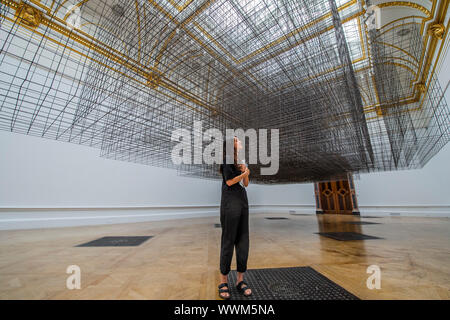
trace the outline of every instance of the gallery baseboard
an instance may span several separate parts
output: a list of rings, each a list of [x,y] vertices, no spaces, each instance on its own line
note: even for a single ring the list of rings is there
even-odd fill
[[[27,208],[0,208],[0,230],[27,229],[65,227],[109,224],[132,223],[151,221],[191,218],[214,216],[218,214],[218,205],[213,205],[209,206],[165,206],[143,207],[70,207],[48,208],[41,207]]]
[[[387,206],[366,205],[366,206],[359,206],[361,217],[368,216],[404,216],[427,217],[450,217],[450,205],[421,205]],[[251,207],[253,211],[264,213],[287,213],[295,215],[296,214],[315,214],[315,205],[256,205]]]
[[[219,220],[219,205],[187,205],[185,206],[119,207],[54,207],[50,208],[46,207],[0,207],[0,230],[34,229],[39,228],[72,227],[77,226],[130,223],[188,218],[211,217],[215,216]],[[305,213],[314,214],[314,205],[254,205],[249,207],[252,214],[259,213]]]
[[[205,217],[219,217],[219,205],[187,205],[185,206],[164,206],[142,207],[54,207],[50,208],[44,207],[0,207],[0,230],[9,230],[66,227],[109,224],[132,223],[150,221]],[[450,205],[423,205],[421,206],[360,206],[361,216],[406,216],[429,217],[450,217]],[[294,215],[315,214],[315,205],[290,205],[266,204],[264,205],[251,205],[249,211],[253,214],[265,213]]]

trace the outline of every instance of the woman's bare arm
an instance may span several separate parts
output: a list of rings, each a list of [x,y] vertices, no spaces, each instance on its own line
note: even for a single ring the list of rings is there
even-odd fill
[[[243,178],[243,183],[246,188],[249,184],[249,177],[250,171],[247,167],[246,171],[248,171],[248,172],[247,176]]]
[[[240,175],[235,177],[235,178],[227,180],[226,183],[229,186],[231,186],[239,182],[247,177],[248,180],[248,178],[249,170],[247,169]]]

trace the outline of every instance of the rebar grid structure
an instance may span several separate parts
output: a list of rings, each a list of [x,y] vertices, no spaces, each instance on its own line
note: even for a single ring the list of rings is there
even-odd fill
[[[122,1],[90,0],[73,7],[68,1],[40,1],[40,7],[32,1],[1,0],[3,21],[1,29],[0,129],[81,144],[98,148],[102,157],[176,169],[183,175],[204,178],[220,178],[217,165],[195,164],[174,165],[171,156],[176,141],[171,140],[173,131],[182,128],[196,135],[200,129],[194,126],[195,121],[201,121],[201,132],[215,127],[225,133],[225,129],[280,129],[279,172],[272,176],[259,175],[258,165],[250,165],[253,181],[263,183],[294,183],[345,178],[347,174],[423,167],[449,140],[449,111],[439,84],[432,74],[427,84],[413,85],[423,45],[420,27],[409,20],[398,20],[394,32],[367,31],[362,20],[362,7],[358,1],[308,0],[195,0],[182,3],[174,1]],[[196,145],[192,138],[192,152],[202,151],[209,141]],[[254,146],[252,141],[246,141],[247,151]]]

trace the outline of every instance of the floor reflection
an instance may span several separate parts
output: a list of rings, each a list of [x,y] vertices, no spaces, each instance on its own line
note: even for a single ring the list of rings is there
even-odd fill
[[[362,225],[348,222],[361,222],[360,216],[327,214],[316,215],[318,227],[318,233],[344,232],[364,234]],[[365,246],[365,240],[361,240],[341,241],[318,235],[320,239],[321,252],[324,258],[332,252],[347,255],[357,256],[361,258],[360,262],[365,262],[366,260],[367,254]]]

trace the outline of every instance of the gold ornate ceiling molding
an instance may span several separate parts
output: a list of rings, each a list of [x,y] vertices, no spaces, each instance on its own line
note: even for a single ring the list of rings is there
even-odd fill
[[[40,24],[42,20],[42,16],[41,12],[37,9],[21,1],[15,9],[16,9],[15,17],[19,23],[24,25],[33,29],[36,29]]]
[[[434,23],[430,26],[427,33],[431,36],[429,53],[426,58],[427,63],[424,68],[422,75],[421,83],[423,83],[427,86],[420,105],[418,109],[419,111],[422,108],[431,83],[431,78],[434,76],[436,68],[438,62],[441,57],[442,50],[444,46],[445,41],[444,41],[447,34],[450,23],[450,21],[447,22],[447,30],[443,24],[446,19],[448,13],[448,9],[450,4],[450,0],[443,0],[439,2],[439,9],[437,10],[437,14],[434,18]],[[436,54],[435,52],[440,41],[440,46],[438,51]],[[432,62],[435,56],[434,63]]]
[[[431,12],[425,7],[417,3],[408,1],[391,1],[393,2],[388,2],[377,4],[378,7],[381,8],[393,7],[404,6],[412,8],[420,11],[426,15],[427,17],[431,17]]]

